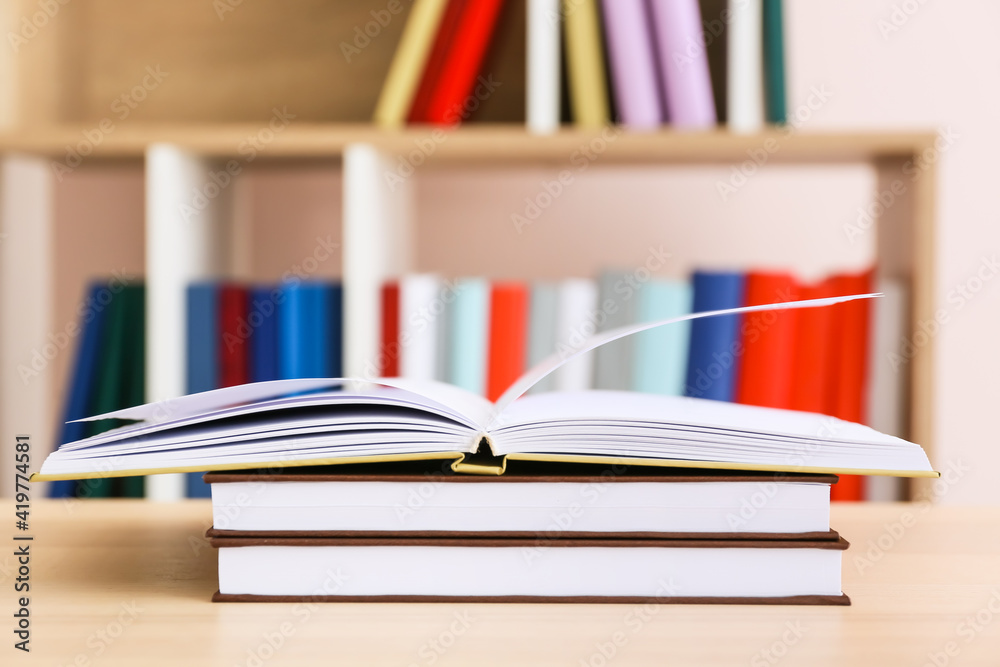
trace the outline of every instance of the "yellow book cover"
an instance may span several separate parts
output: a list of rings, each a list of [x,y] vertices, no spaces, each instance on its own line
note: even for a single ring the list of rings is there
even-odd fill
[[[583,127],[601,127],[610,122],[610,115],[603,57],[599,12],[597,0],[563,0],[562,6],[565,28],[565,41],[571,112],[574,123]]]

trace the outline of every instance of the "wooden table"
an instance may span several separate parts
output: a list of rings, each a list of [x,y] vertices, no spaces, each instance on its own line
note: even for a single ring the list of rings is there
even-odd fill
[[[600,667],[606,665],[871,665],[1000,665],[1000,509],[861,504],[834,506],[832,523],[852,544],[844,559],[844,588],[855,603],[850,607],[560,605],[415,604],[213,604],[208,600],[217,587],[216,556],[202,536],[211,519],[208,500],[168,505],[123,501],[35,501],[31,513],[31,655],[13,649],[15,557],[0,556],[5,644],[0,665],[214,665],[254,667],[301,664],[430,665],[538,664]]]

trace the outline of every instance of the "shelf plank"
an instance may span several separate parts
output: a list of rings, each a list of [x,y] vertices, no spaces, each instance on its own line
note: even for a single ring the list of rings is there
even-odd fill
[[[760,162],[847,162],[912,156],[932,146],[935,136],[932,132],[846,132],[802,133],[778,128],[754,135],[737,135],[721,130],[705,132],[662,131],[649,133],[631,132],[614,126],[592,131],[566,129],[549,136],[530,135],[521,125],[472,125],[457,129],[412,127],[396,131],[383,130],[367,124],[298,124],[293,120],[286,123],[195,125],[178,124],[121,126],[104,135],[97,127],[63,125],[27,128],[0,134],[0,153],[18,152],[46,156],[72,167],[78,155],[82,161],[97,158],[141,158],[150,143],[168,143],[204,156],[249,162],[259,159],[321,158],[340,159],[347,144],[364,143],[409,160],[418,167],[426,163],[552,163],[579,166],[581,161],[608,163],[706,163],[755,161]]]

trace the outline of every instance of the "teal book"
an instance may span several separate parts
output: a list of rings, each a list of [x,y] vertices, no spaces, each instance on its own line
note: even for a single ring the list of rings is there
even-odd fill
[[[556,332],[559,297],[557,285],[550,282],[535,282],[530,287],[530,297],[528,331],[528,366],[532,367],[556,351]],[[555,390],[555,378],[554,374],[541,379],[531,390],[531,394]]]
[[[454,301],[449,307],[446,336],[449,342],[446,359],[446,377],[448,382],[479,395],[485,395],[486,381],[490,289],[489,282],[483,278],[466,278],[459,282],[455,291]]]
[[[689,322],[683,322],[636,334],[633,363],[634,391],[679,396],[684,394],[691,326]],[[690,283],[680,280],[652,279],[638,291],[637,318],[638,322],[649,322],[682,316],[691,313],[693,293]]]
[[[130,284],[125,286],[117,298],[121,299],[124,312],[125,332],[125,340],[121,353],[123,361],[120,396],[120,407],[125,408],[145,404],[145,295],[145,287],[141,284]],[[131,498],[143,498],[145,485],[143,476],[120,477],[113,486],[114,495]]]
[[[763,0],[763,53],[766,115],[767,121],[774,124],[783,124],[787,123],[785,72],[784,37],[782,0]]]

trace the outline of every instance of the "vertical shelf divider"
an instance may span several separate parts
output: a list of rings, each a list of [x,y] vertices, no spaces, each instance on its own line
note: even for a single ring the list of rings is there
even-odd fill
[[[193,281],[217,277],[227,271],[227,240],[231,214],[232,184],[225,188],[211,179],[213,163],[171,144],[152,144],[146,150],[146,228],[147,350],[146,401],[164,401],[186,394],[187,323],[185,298],[187,285]],[[185,497],[185,478],[182,474],[151,475],[147,479],[147,498],[156,501],[174,501]],[[161,419],[171,418],[168,402]]]
[[[16,435],[29,435],[31,439],[31,470],[37,470],[45,456],[54,447],[52,407],[58,402],[51,361],[59,354],[74,354],[73,340],[61,348],[52,321],[54,260],[53,256],[54,186],[47,158],[8,153],[0,159],[0,322],[4,323],[0,339],[0,377],[4,378],[0,394],[0,426],[2,433],[0,446],[6,473],[0,477],[0,497],[14,497],[14,477],[13,466]]]
[[[413,231],[414,211],[413,174],[401,180],[394,177],[394,159],[371,144],[351,144],[345,147],[343,158],[343,247],[344,323],[344,372],[346,377],[369,378],[379,376],[381,329],[381,285],[389,278],[412,270],[414,264]]]

